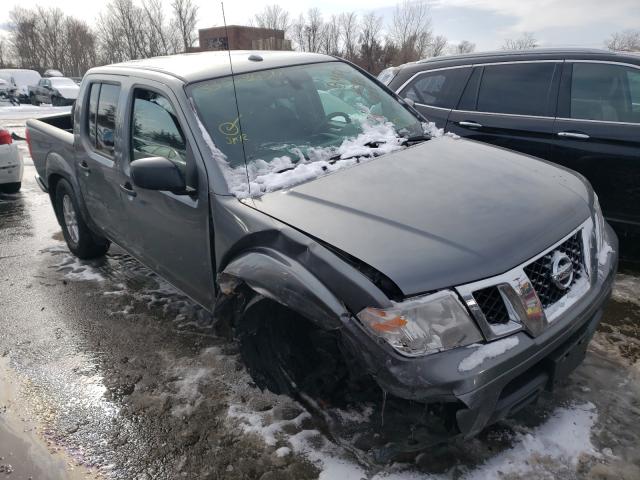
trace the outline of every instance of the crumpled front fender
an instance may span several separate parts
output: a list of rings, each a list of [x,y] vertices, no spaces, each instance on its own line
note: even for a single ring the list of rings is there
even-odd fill
[[[300,314],[322,329],[338,329],[350,315],[344,304],[316,277],[301,264],[277,251],[269,248],[259,248],[241,255],[228,264],[218,278],[220,293],[217,304],[234,295],[241,284],[245,284],[257,293],[278,303]]]

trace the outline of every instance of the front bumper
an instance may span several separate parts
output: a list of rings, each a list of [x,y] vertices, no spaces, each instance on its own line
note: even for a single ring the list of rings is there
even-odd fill
[[[459,348],[419,358],[402,357],[383,341],[377,341],[365,333],[358,321],[354,319],[345,325],[344,337],[361,363],[384,390],[400,398],[427,403],[456,403],[460,406],[456,414],[457,425],[461,433],[468,436],[476,434],[489,424],[507,416],[535,399],[543,389],[552,389],[556,381],[574,369],[583,360],[587,345],[598,325],[606,302],[610,296],[617,269],[617,240],[612,230],[607,225],[609,242],[614,250],[599,267],[597,279],[585,295],[556,319],[536,338],[524,332],[517,332],[518,344],[497,357],[486,359],[470,371],[460,371],[459,366],[476,348]]]

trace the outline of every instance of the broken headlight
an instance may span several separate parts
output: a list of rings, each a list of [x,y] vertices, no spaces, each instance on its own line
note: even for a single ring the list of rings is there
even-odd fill
[[[384,309],[366,308],[357,315],[362,324],[375,336],[386,341],[398,352],[407,356],[421,356],[457,347],[464,346],[481,341],[483,337],[464,307],[452,291],[447,290],[397,303],[393,303],[392,307]]]

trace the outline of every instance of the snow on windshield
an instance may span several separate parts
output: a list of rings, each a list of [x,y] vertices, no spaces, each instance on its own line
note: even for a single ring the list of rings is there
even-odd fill
[[[277,157],[269,161],[258,159],[247,165],[232,167],[229,163],[226,156],[215,144],[199,118],[198,124],[204,138],[212,153],[213,157],[221,166],[231,193],[240,199],[258,197],[270,192],[292,187],[342,169],[374,159],[378,156],[405,148],[406,139],[397,133],[392,122],[374,122],[363,120],[361,124],[361,133],[355,137],[345,139],[339,147],[310,148],[307,152],[307,158],[299,151],[297,159],[286,156]],[[423,123],[424,133],[432,138],[442,136],[443,130],[437,128],[433,122]]]

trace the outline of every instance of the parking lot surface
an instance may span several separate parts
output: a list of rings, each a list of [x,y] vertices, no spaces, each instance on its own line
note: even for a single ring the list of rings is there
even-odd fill
[[[586,359],[564,386],[514,417],[489,428],[474,440],[455,442],[411,456],[391,465],[381,465],[368,455],[366,438],[375,437],[384,426],[376,400],[349,411],[333,410],[327,418],[319,418],[292,400],[256,389],[238,356],[237,344],[213,334],[210,315],[114,245],[104,259],[86,262],[69,255],[46,194],[39,190],[33,178],[35,171],[24,142],[19,142],[26,163],[23,190],[17,195],[0,195],[0,474],[12,478],[103,478],[336,479],[552,478],[639,479],[640,471],[640,276],[631,270],[618,275],[615,291]],[[24,136],[24,122],[38,109],[0,107],[0,126]]]

